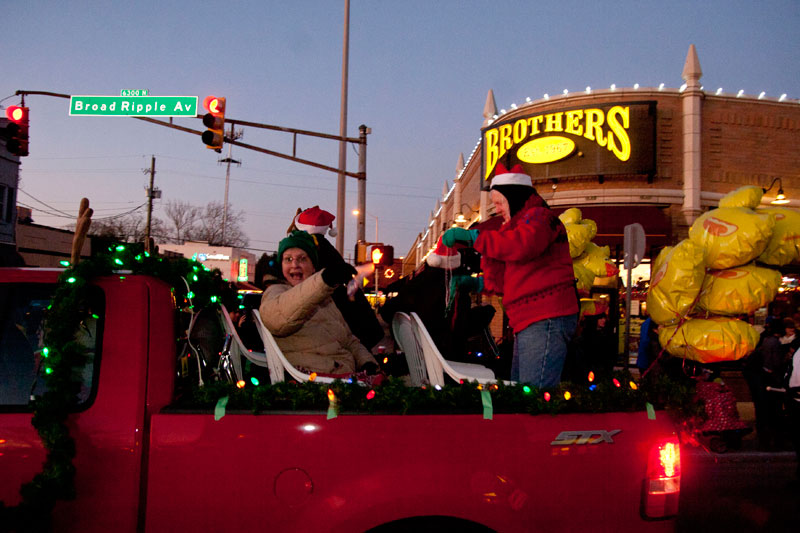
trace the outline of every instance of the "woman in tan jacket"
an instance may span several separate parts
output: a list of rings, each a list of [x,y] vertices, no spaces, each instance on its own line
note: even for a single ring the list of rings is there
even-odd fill
[[[303,231],[295,231],[279,243],[277,259],[286,282],[270,285],[263,294],[259,311],[265,326],[269,329],[286,358],[295,366],[305,371],[331,375],[345,375],[364,369],[370,375],[379,370],[376,360],[351,332],[331,297],[336,287],[349,281],[356,271],[347,263],[335,264],[316,273],[317,249],[314,237]]]

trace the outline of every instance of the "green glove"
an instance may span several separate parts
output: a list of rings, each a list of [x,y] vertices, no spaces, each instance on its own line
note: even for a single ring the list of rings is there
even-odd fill
[[[457,243],[461,243],[471,247],[478,236],[478,229],[468,230],[461,228],[449,228],[442,236],[442,242],[445,247],[452,247]]]

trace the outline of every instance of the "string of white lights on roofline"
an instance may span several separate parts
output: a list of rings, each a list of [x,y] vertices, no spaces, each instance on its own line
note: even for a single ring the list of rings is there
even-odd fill
[[[449,197],[455,188],[455,182],[459,181],[468,167],[470,162],[478,150],[482,139],[480,137],[459,174],[455,179],[454,182],[442,199],[442,205]],[[784,93],[778,98],[767,98],[765,91],[761,91],[757,97],[750,97],[759,100],[763,100],[767,99],[779,102],[786,102],[788,94]],[[725,94],[721,86],[714,93],[715,96],[733,96],[736,98],[747,98],[750,96],[744,94],[744,89],[740,89],[735,95]],[[426,231],[417,245],[418,248],[422,246],[422,241],[426,238],[434,219],[438,215],[442,208],[441,204],[433,215]],[[524,106],[526,106],[543,101],[548,101],[552,98],[548,93],[544,93],[542,98],[538,100],[533,100],[527,96]],[[508,112],[506,109],[501,109],[499,113],[493,116],[487,125],[489,125],[500,117]],[[658,92],[669,91],[673,91],[676,89],[665,89],[665,84],[661,82],[657,88]],[[600,90],[596,91],[596,93],[617,91],[616,84],[611,84],[608,90],[604,91]],[[587,86],[582,93],[587,94],[593,94],[592,86]],[[680,93],[684,92],[688,85],[684,83],[676,91]],[[567,88],[562,91],[563,98],[571,94]],[[515,110],[519,108],[515,102],[510,105],[511,110]],[[640,86],[637,82],[632,88],[635,92],[640,89]],[[700,86],[700,91],[705,91],[704,86]],[[800,98],[796,101],[800,105]]]

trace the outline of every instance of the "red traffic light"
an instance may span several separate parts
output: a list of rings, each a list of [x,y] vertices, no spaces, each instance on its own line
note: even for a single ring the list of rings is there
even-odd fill
[[[15,123],[20,124],[27,122],[28,118],[28,108],[20,106],[9,106],[6,110],[6,115],[8,119]]]
[[[206,110],[211,114],[215,116],[224,116],[225,108],[225,103],[226,99],[224,97],[208,96],[204,99],[203,104]]]
[[[22,106],[9,106],[6,110],[6,115],[11,122],[6,127],[3,136],[6,140],[5,144],[6,148],[11,154],[23,157],[29,155],[29,108]]]

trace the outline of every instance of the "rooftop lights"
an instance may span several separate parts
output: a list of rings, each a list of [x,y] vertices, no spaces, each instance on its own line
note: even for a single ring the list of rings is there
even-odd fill
[[[759,100],[764,98],[765,96],[765,91],[763,91],[759,94],[758,98]]]
[[[742,96],[744,94],[744,90],[742,89],[740,90],[739,90],[737,94],[737,98]]]
[[[638,90],[639,88],[639,84],[637,83],[635,83],[633,87],[635,89],[633,90]]]
[[[549,95],[548,93],[544,93],[543,97],[545,98],[543,99],[549,100]]]
[[[718,95],[722,94],[723,88],[722,89],[721,87],[717,89],[715,94]]]
[[[530,97],[526,97],[526,103],[530,103],[531,102],[531,98]]]
[[[784,93],[780,96],[779,101],[782,102],[786,99],[787,95],[788,94]]]
[[[591,87],[589,86],[587,86],[585,90],[586,94],[590,94],[591,92]]]
[[[610,87],[611,92],[616,90],[616,86],[613,82]]]
[[[679,92],[684,92],[687,87],[687,84],[685,83],[681,85],[679,89]]]
[[[665,83],[664,85],[664,83],[660,83],[658,89],[659,91],[663,91]]]
[[[563,92],[563,93],[565,96],[569,94],[569,93],[568,89],[564,89]]]

